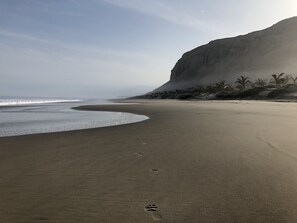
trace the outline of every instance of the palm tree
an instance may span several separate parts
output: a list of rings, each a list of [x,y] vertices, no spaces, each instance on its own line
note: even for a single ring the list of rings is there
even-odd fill
[[[286,80],[286,78],[282,77],[284,74],[285,73],[281,73],[277,75],[275,74],[273,74],[272,77],[273,78],[272,81],[278,89]]]
[[[296,85],[297,79],[297,77],[293,78],[295,77],[291,77],[291,78],[293,81],[294,85]]]
[[[217,83],[216,82],[216,87],[218,91],[222,91],[226,89],[228,87],[228,83],[227,85],[226,81],[223,80],[221,81]]]
[[[284,78],[283,84],[286,85],[290,80],[291,79],[291,75],[286,75]]]
[[[258,87],[262,87],[266,85],[266,81],[262,79],[258,78],[254,83],[255,86]]]
[[[242,91],[246,89],[247,85],[251,84],[251,82],[248,77],[240,76],[241,77],[237,79],[235,83],[238,85],[236,86],[239,90],[243,90]]]

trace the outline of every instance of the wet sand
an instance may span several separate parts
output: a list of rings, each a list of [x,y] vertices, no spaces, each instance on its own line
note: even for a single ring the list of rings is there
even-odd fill
[[[187,222],[220,222],[270,222],[297,222],[297,103],[249,102],[197,102],[175,101],[141,101],[140,104],[87,106],[83,109],[110,111],[119,111],[147,115],[150,119],[142,122],[120,126],[78,131],[0,138],[0,222],[128,222]]]

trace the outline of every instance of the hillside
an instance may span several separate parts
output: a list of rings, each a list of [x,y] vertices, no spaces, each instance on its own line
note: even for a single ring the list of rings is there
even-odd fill
[[[170,81],[154,91],[155,92],[171,91],[178,89],[184,89],[196,86],[212,85],[222,80],[232,83],[241,75],[247,76],[252,80],[259,78],[270,79],[272,73],[279,73],[283,72],[287,74],[297,75],[297,17],[293,17],[282,21],[264,30],[255,32],[240,36],[212,41],[209,44],[198,47],[184,54],[171,71]]]

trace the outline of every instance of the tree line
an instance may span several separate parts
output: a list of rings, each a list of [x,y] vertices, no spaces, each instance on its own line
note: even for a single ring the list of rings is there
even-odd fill
[[[223,80],[215,84],[215,88],[219,91],[227,91],[236,90],[243,91],[247,89],[248,87],[252,88],[259,87],[272,86],[270,87],[280,88],[285,85],[290,84],[290,80],[293,85],[297,85],[297,77],[294,77],[290,75],[285,75],[285,73],[282,73],[278,74],[273,74],[270,80],[264,79],[259,78],[252,82],[249,77],[244,76],[240,76],[235,82],[235,88],[229,83]]]
[[[273,74],[270,79],[265,79],[259,78],[253,81],[249,77],[242,75],[239,77],[231,84],[224,80],[219,81],[215,84],[204,86],[199,86],[193,87],[186,89],[179,89],[170,91],[156,92],[151,92],[144,95],[137,96],[132,98],[157,99],[183,99],[216,98],[218,99],[239,98],[247,95],[253,97],[251,94],[255,95],[260,92],[266,89],[270,89],[270,91],[276,91],[280,90],[284,87],[297,85],[297,77],[293,77],[292,75],[287,75],[284,73],[279,74]]]

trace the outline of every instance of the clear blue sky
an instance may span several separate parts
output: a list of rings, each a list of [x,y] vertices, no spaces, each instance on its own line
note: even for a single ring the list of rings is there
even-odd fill
[[[31,96],[105,97],[132,94],[136,92],[150,90],[161,85],[169,80],[171,69],[184,52],[218,38],[234,36],[265,28],[283,19],[297,15],[297,0],[247,0],[243,1],[233,0],[126,0],[0,0],[0,96],[10,95]]]

